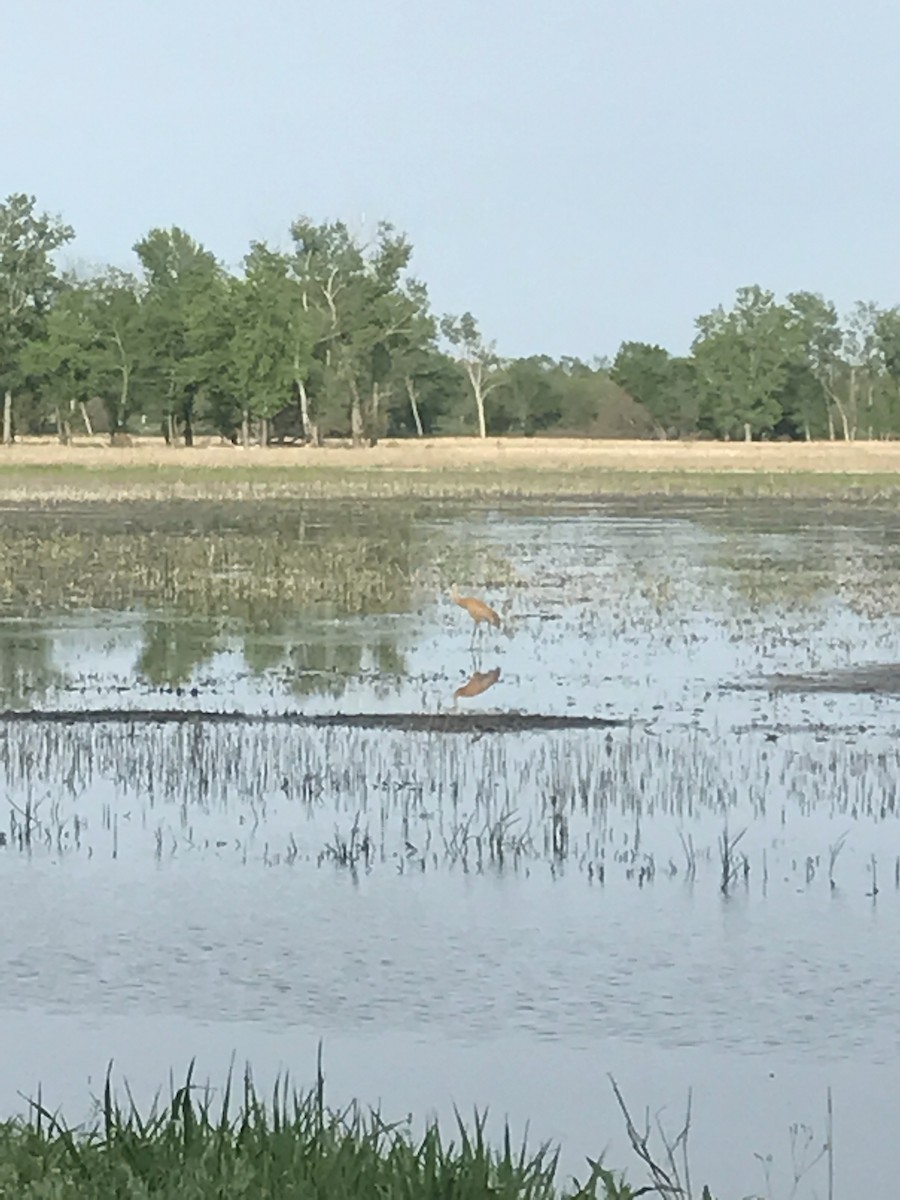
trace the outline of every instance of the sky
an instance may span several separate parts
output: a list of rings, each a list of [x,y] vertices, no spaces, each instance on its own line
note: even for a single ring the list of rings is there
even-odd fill
[[[131,248],[151,227],[178,224],[235,269],[254,238],[287,249],[292,219],[343,220],[363,238],[384,218],[406,233],[414,246],[413,273],[426,282],[437,313],[471,311],[502,355],[611,356],[625,340],[657,342],[677,354],[688,351],[697,315],[732,302],[737,288],[755,282],[780,294],[802,289],[822,292],[845,311],[857,300],[900,304],[899,3],[889,0],[498,0],[319,0],[0,0],[3,43],[0,197],[23,191],[76,227],[66,263],[136,266]]]

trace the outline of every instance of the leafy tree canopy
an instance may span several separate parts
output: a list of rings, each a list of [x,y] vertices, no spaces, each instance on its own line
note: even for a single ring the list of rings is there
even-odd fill
[[[238,269],[230,269],[179,226],[152,228],[135,243],[136,274],[106,268],[85,279],[59,272],[55,255],[74,235],[61,218],[39,211],[34,197],[13,193],[0,206],[0,380],[4,441],[16,431],[102,427],[113,434],[146,429],[189,444],[198,430],[233,439],[318,441],[332,435],[370,444],[387,435],[571,433],[591,436],[855,438],[900,435],[900,306],[886,309],[862,301],[843,317],[823,295],[798,289],[781,300],[759,285],[738,288],[733,301],[698,317],[691,352],[681,358],[650,342],[625,341],[611,362],[534,354],[504,359],[471,312],[440,316],[432,310],[426,285],[411,272],[412,246],[406,236],[384,221],[364,240],[342,222],[296,218],[282,248],[252,241]]]

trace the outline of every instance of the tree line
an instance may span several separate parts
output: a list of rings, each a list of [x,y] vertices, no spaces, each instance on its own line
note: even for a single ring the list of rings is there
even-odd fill
[[[860,303],[843,322],[832,303],[811,292],[796,292],[782,302],[758,286],[739,289],[732,309],[720,307],[696,320],[696,337],[686,357],[640,341],[623,343],[612,361],[534,356],[502,359],[470,313],[439,316],[432,311],[426,286],[410,272],[412,244],[387,221],[365,242],[341,222],[293,221],[287,250],[252,241],[238,271],[230,270],[181,228],[153,228],[135,244],[136,273],[110,267],[90,273],[60,270],[56,259],[75,231],[59,217],[38,210],[34,196],[13,193],[0,206],[0,380],[3,443],[25,434],[107,431],[115,441],[136,432],[162,433],[171,444],[189,444],[202,432],[239,442],[301,441],[315,445],[332,436],[372,445],[382,436],[571,434],[592,436],[854,438],[892,437],[900,432],[900,309]]]

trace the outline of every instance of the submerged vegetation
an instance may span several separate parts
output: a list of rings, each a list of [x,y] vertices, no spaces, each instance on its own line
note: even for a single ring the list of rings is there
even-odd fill
[[[338,505],[287,510],[270,501],[238,505],[161,504],[118,506],[111,510],[34,510],[29,507],[8,510],[0,534],[0,615],[23,616],[84,609],[130,610],[135,608],[166,609],[177,615],[265,620],[291,612],[328,609],[339,615],[408,611],[418,589],[440,587],[457,575],[507,586],[515,576],[509,563],[487,547],[472,551],[449,537],[417,535],[409,508],[385,503],[375,511]]]
[[[875,758],[867,741],[835,740],[827,753],[811,754],[818,730],[779,749],[779,736],[757,729],[727,748],[711,748],[701,733],[660,737],[645,727],[581,729],[530,729],[527,722],[482,721],[465,713],[451,732],[441,732],[445,720],[380,722],[379,714],[333,714],[300,722],[188,711],[159,714],[121,711],[7,714],[0,726],[0,783],[9,799],[8,847],[30,857],[200,863],[296,871],[333,870],[350,878],[443,875],[581,880],[591,888],[677,889],[685,885],[764,898],[786,886],[831,896],[837,886],[863,894],[878,867],[893,894],[900,892],[900,859],[884,840],[900,816],[890,785],[900,767],[900,750],[883,746]],[[69,763],[65,776],[41,794],[32,789],[33,763]],[[837,780],[825,800],[819,796],[819,775]],[[852,827],[851,864],[837,859]]]

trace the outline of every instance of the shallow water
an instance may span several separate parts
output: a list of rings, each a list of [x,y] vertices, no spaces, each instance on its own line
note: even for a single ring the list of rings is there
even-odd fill
[[[265,621],[167,606],[86,612],[74,604],[7,618],[0,629],[0,705],[22,709],[156,708],[236,712],[520,711],[602,715],[623,722],[608,730],[481,735],[318,729],[294,725],[6,722],[0,728],[0,786],[11,814],[0,874],[2,1020],[12,1052],[2,1098],[11,1109],[41,1081],[45,1096],[76,1110],[111,1055],[142,1095],[197,1055],[200,1069],[221,1080],[231,1052],[267,1079],[280,1067],[309,1080],[319,1037],[334,1097],[383,1102],[387,1115],[480,1104],[563,1143],[567,1170],[609,1145],[609,1163],[632,1165],[605,1073],[613,1071],[636,1115],[663,1105],[672,1131],[693,1086],[695,1170],[722,1196],[767,1192],[757,1154],[773,1154],[773,1194],[789,1194],[791,1122],[807,1122],[823,1140],[826,1087],[834,1089],[837,1194],[889,1195],[898,1164],[891,1138],[876,1139],[900,1056],[895,999],[900,982],[897,698],[887,669],[900,659],[899,537],[891,518],[866,508],[656,505],[418,512],[403,529],[412,572],[399,609],[366,616],[320,605],[267,607]],[[475,578],[458,581],[499,608],[504,629],[472,635],[468,616],[446,599],[447,571],[469,561]],[[501,673],[480,697],[453,699],[475,669]],[[823,1194],[822,1163],[804,1177],[797,1196]],[[877,688],[859,692],[859,671],[874,667]],[[723,881],[722,837],[732,855]]]

